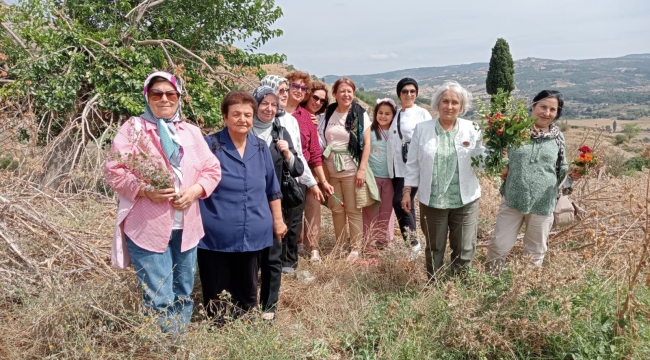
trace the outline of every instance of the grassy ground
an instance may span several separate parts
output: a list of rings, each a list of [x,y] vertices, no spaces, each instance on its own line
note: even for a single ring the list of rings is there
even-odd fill
[[[335,244],[329,212],[325,211],[322,245],[325,258],[322,264],[312,267],[302,258],[298,267],[316,276],[311,283],[292,276],[283,277],[278,318],[273,324],[262,323],[257,313],[212,331],[200,305],[196,307],[190,329],[179,340],[161,335],[153,320],[143,315],[139,289],[132,271],[114,272],[107,267],[115,204],[111,199],[88,193],[58,195],[38,192],[8,172],[0,172],[0,196],[8,202],[0,202],[0,351],[0,358],[107,359],[440,359],[650,359],[650,274],[643,244],[648,223],[646,195],[647,170],[632,177],[613,178],[604,174],[579,183],[573,197],[582,209],[581,220],[567,229],[554,229],[545,263],[541,269],[528,266],[520,243],[514,249],[507,269],[499,278],[484,274],[485,244],[491,234],[499,198],[496,184],[489,179],[481,179],[482,191],[479,245],[472,270],[464,278],[450,277],[427,284],[423,256],[410,262],[405,248],[399,245],[381,255],[377,265],[349,265],[344,262],[345,244]],[[571,150],[581,142],[583,132],[567,132]],[[195,299],[200,303],[200,287],[197,280]]]

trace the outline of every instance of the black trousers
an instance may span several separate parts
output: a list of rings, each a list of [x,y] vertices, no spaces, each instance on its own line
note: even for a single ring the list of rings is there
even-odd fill
[[[281,257],[283,248],[283,243],[281,243],[274,236],[273,245],[262,250],[261,259],[261,278],[260,301],[261,310],[264,312],[276,312],[281,284],[282,270],[282,261]]]
[[[283,214],[288,230],[282,242],[282,267],[291,267],[297,270],[298,260],[298,240],[301,230],[303,217],[305,206],[305,201],[299,206],[292,209],[283,209]],[[305,185],[301,184],[301,186],[307,197],[311,195],[307,193],[307,189]]]
[[[404,178],[394,177],[392,181],[394,189],[393,206],[403,238],[407,241],[407,231],[416,232],[415,197],[418,187],[412,187],[410,195],[411,201],[411,209],[410,214],[405,212],[401,207],[402,193],[404,186]]]
[[[228,314],[236,318],[257,306],[257,298],[258,276],[260,257],[262,250],[250,252],[219,252],[198,248],[197,253],[197,258],[203,294],[203,304],[207,311],[209,317],[213,318],[218,323],[222,323]],[[221,295],[224,290],[230,294],[230,299]]]

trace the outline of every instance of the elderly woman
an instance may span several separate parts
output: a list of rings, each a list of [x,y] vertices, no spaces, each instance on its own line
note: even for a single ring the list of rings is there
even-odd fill
[[[389,175],[392,179],[394,191],[393,206],[403,238],[410,243],[414,251],[419,251],[421,245],[415,236],[416,226],[416,219],[415,212],[408,213],[403,210],[401,206],[402,194],[406,172],[407,150],[412,138],[416,124],[432,119],[429,112],[414,103],[418,95],[418,84],[413,78],[403,78],[398,82],[396,90],[401,103],[401,108],[397,112],[387,134],[388,139],[387,156]],[[412,203],[418,189],[415,187],[410,193]]]
[[[266,143],[251,132],[254,117],[257,112],[257,101],[249,93],[242,91],[232,91],[224,97],[221,107],[225,128],[218,132],[208,135],[205,139],[213,153],[221,163],[222,177],[220,184],[210,196],[200,202],[205,235],[199,244],[198,263],[203,293],[203,302],[210,317],[215,318],[217,325],[223,325],[227,300],[221,297],[224,290],[232,296],[230,300],[235,307],[233,316],[237,317],[257,306],[258,273],[262,251],[273,245],[273,237],[280,239],[286,234],[287,228],[282,218],[281,201],[282,195],[275,171],[272,155]]]
[[[471,107],[472,95],[455,81],[449,81],[440,86],[433,95],[432,106],[438,113],[438,119],[421,123],[416,126],[409,150],[404,189],[401,204],[406,213],[412,212],[411,193],[414,187],[418,187],[418,199],[420,203],[420,218],[426,241],[426,268],[430,279],[443,265],[448,236],[451,250],[451,269],[454,274],[470,266],[475,252],[478,224],[479,199],[482,194],[476,173],[472,165],[472,158],[484,154],[485,149],[482,144],[482,134],[471,121],[460,118]]]
[[[307,197],[305,205],[304,217],[299,242],[308,248],[310,253],[310,262],[315,263],[321,260],[319,252],[319,243],[321,223],[321,204],[315,197]],[[323,82],[317,81],[313,81],[306,98],[300,106],[307,110],[311,117],[312,123],[317,126],[322,122],[324,122],[325,110],[329,104],[329,96],[327,86]],[[333,188],[325,181],[321,184],[324,192],[331,195]]]
[[[112,152],[124,157],[161,160],[158,165],[173,176],[173,185],[166,189],[156,190],[144,185],[149,179],[141,179],[139,169],[127,166],[118,159],[107,161],[104,170],[108,184],[118,193],[120,198],[113,252],[123,257],[113,257],[114,265],[122,268],[129,264],[119,261],[129,254],[143,292],[144,304],[147,309],[159,313],[158,321],[163,331],[182,331],[190,321],[193,305],[190,295],[193,290],[197,245],[204,233],[197,199],[207,197],[218,184],[221,176],[219,162],[211,154],[203,139],[199,128],[183,121],[180,114],[180,99],[181,89],[175,77],[167,72],[153,72],[144,82],[145,113],[124,123],[112,143]]]
[[[286,75],[289,85],[289,94],[287,104],[285,110],[293,115],[298,122],[300,129],[302,149],[304,157],[312,171],[314,183],[310,182],[303,185],[308,189],[311,196],[320,202],[324,200],[323,191],[329,196],[333,191],[333,187],[329,184],[322,167],[322,151],[319,142],[317,127],[313,122],[310,113],[304,108],[300,104],[305,98],[307,91],[311,85],[311,79],[308,73],[297,71],[293,71]],[[284,272],[292,272],[297,266],[297,259],[298,255],[297,246],[297,238],[292,237],[290,242],[285,245]],[[302,222],[302,218],[306,204],[303,204],[298,221]],[[321,257],[316,254],[315,260]],[[318,186],[313,185],[318,185],[322,186],[323,190]],[[313,212],[309,214],[313,217]]]
[[[525,223],[526,229],[523,241],[524,247],[523,254],[531,256],[533,265],[541,266],[547,250],[547,241],[554,219],[553,213],[558,197],[558,187],[565,177],[568,166],[565,156],[565,139],[555,121],[560,118],[564,104],[562,94],[553,90],[544,90],[534,97],[531,109],[531,115],[536,121],[532,129],[531,144],[524,145],[516,149],[512,148],[507,149],[509,164],[502,172],[503,183],[500,190],[502,198],[492,239],[487,248],[488,268],[497,272],[503,267],[505,260],[515,243],[521,227]],[[580,171],[574,171],[570,176],[574,181],[580,178]]]
[[[336,102],[327,106],[323,127],[324,131],[321,135],[327,146],[323,152],[330,179],[336,196],[329,197],[329,204],[332,214],[337,242],[344,243],[347,222],[349,230],[351,252],[347,258],[348,263],[358,260],[363,246],[363,224],[361,208],[357,207],[356,194],[358,189],[366,184],[367,176],[371,171],[367,173],[371,145],[369,128],[371,124],[368,114],[354,99],[355,84],[348,78],[342,77],[333,84],[333,91]]]
[[[252,131],[254,135],[265,141],[270,150],[278,182],[282,182],[282,177],[285,170],[293,177],[298,177],[302,175],[304,166],[293,146],[292,140],[290,135],[277,119],[279,98],[271,87],[263,85],[253,90],[253,97],[257,100],[258,109],[253,121]],[[281,283],[282,269],[282,261],[281,257],[283,248],[282,244],[286,241],[290,234],[288,233],[282,241],[275,238],[272,246],[264,249],[261,258],[261,278],[260,303],[263,313],[263,320],[273,320],[275,316]],[[292,213],[298,210],[294,208],[289,208],[282,206],[283,217],[288,228],[292,227],[289,222],[296,217]]]

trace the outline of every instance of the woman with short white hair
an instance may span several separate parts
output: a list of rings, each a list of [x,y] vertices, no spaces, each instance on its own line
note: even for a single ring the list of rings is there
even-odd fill
[[[453,273],[458,273],[470,266],[475,252],[477,235],[479,202],[481,191],[476,173],[472,165],[472,158],[484,154],[482,134],[474,122],[457,117],[464,115],[471,106],[472,98],[471,94],[455,81],[448,81],[438,88],[433,96],[432,107],[438,111],[438,118],[417,125],[413,134],[408,154],[405,181],[401,204],[406,212],[412,212],[411,187],[418,187],[417,197],[420,203],[420,221],[426,241],[426,266],[430,280],[443,265],[448,235],[451,249],[451,269]]]

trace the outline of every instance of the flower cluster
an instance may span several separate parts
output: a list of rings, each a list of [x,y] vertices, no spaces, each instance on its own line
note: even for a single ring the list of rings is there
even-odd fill
[[[343,207],[345,207],[345,203],[334,193],[333,192],[332,196],[336,202],[342,206]]]
[[[584,145],[579,148],[579,157],[571,163],[579,168],[582,175],[589,175],[591,170],[596,170],[604,164],[601,163],[602,155],[595,155],[592,149],[585,145]]]
[[[510,94],[499,89],[499,92],[493,96],[491,101],[488,106],[479,99],[478,101],[479,112],[481,116],[481,122],[480,127],[484,133],[484,138],[487,139],[485,146],[487,150],[486,155],[472,158],[472,165],[476,167],[483,161],[485,166],[485,173],[490,176],[498,176],[507,164],[503,154],[504,150],[510,147],[517,148],[529,142],[531,133],[530,128],[535,122],[529,115],[523,100],[515,100]]]
[[[127,170],[122,176],[131,176],[131,180],[137,187],[142,187],[147,191],[151,191],[174,188],[174,181],[171,169],[167,168],[163,159],[158,156],[149,155],[144,152],[133,154],[124,154],[117,152],[113,152],[108,154],[108,161],[116,161],[115,168]]]

